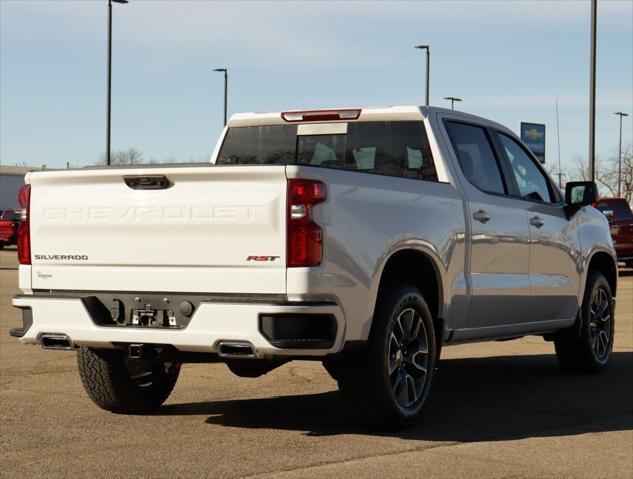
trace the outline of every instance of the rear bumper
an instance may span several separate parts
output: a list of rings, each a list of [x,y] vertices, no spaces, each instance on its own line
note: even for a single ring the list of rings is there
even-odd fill
[[[321,356],[339,352],[343,346],[345,331],[345,321],[341,307],[333,303],[289,303],[277,304],[203,301],[196,310],[187,326],[181,329],[116,326],[100,326],[94,321],[81,298],[53,297],[30,295],[20,295],[13,298],[12,305],[22,310],[25,324],[21,330],[15,329],[11,334],[26,344],[40,344],[42,335],[47,334],[67,335],[74,347],[114,348],[121,344],[153,344],[170,345],[181,351],[217,353],[220,342],[248,342],[253,346],[258,356],[270,357],[281,356]],[[325,315],[334,317],[336,324],[335,338],[330,347],[323,349],[280,348],[273,346],[261,331],[260,317],[266,315],[283,315],[287,314],[308,315]]]

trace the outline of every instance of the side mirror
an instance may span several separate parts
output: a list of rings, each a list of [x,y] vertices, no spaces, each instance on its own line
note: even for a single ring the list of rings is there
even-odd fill
[[[568,206],[573,206],[582,207],[596,202],[598,198],[598,191],[597,186],[594,182],[588,181],[583,181],[581,182],[567,182],[565,190],[565,201]]]
[[[578,182],[567,182],[565,189],[565,196],[566,210],[570,216],[584,206],[595,203],[598,199],[598,190],[595,182],[587,181],[580,181]]]

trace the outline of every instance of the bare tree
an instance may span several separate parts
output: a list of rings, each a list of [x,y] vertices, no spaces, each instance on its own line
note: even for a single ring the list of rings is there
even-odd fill
[[[618,193],[618,151],[615,151],[608,159],[604,160],[598,157],[596,159],[596,173],[595,180],[602,195],[607,196],[616,197]],[[633,148],[631,144],[623,146],[622,157],[622,197],[626,199],[630,204],[633,199]],[[579,155],[575,159],[574,166],[566,171],[567,176],[572,180],[581,180],[586,181],[590,180],[588,165],[587,159]]]
[[[619,152],[615,148],[613,153],[606,162],[602,170],[597,178],[599,185],[611,196],[615,197],[618,195],[619,169]],[[621,195],[630,203],[633,198],[633,149],[631,144],[623,146],[622,155],[621,180]]]
[[[621,196],[631,203],[633,199],[633,146],[629,144],[622,147],[622,155],[621,178]],[[616,196],[618,191],[618,184],[619,158],[618,151],[615,151],[614,155],[610,159],[610,167],[607,175],[605,175],[611,185],[614,192],[614,196]]]
[[[137,164],[143,162],[143,155],[140,151],[132,147],[130,147],[126,150],[111,151],[111,165],[118,165]],[[105,154],[101,155],[101,163],[104,164],[106,163]]]
[[[130,147],[126,150],[117,150],[111,152],[111,165],[118,165],[142,164],[181,163],[208,163],[208,157],[204,157],[198,158],[192,157],[186,160],[172,156],[161,158],[152,157],[146,160],[142,152],[133,147]],[[100,158],[100,164],[106,164],[105,154],[102,154]]]
[[[633,201],[633,144],[629,144],[623,149],[622,156],[622,185],[623,197],[625,197],[630,205]]]

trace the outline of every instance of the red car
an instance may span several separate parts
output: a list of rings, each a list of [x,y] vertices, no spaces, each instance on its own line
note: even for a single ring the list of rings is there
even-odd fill
[[[605,214],[609,222],[611,234],[616,252],[619,261],[625,262],[628,267],[633,267],[633,213],[630,206],[626,200],[622,198],[601,198],[593,205],[598,209]]]
[[[17,233],[19,225],[20,213],[17,211],[10,209],[3,210],[0,210],[0,249],[4,248],[4,246],[13,245],[17,243]]]

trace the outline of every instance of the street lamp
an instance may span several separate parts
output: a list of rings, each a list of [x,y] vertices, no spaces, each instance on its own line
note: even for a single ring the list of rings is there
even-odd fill
[[[228,72],[227,68],[218,68],[213,70],[213,71],[218,72],[223,72],[224,74],[224,124],[226,127],[227,121],[227,112],[228,78]]]
[[[444,97],[443,99],[452,101],[451,102],[451,109],[454,110],[454,102],[461,102],[462,100],[462,99],[455,97],[450,96],[448,97]]]
[[[618,197],[622,197],[621,190],[621,179],[622,157],[622,121],[623,117],[629,116],[628,114],[621,112],[617,112],[613,114],[620,116],[619,117],[620,122],[619,124],[620,128],[619,133],[619,152],[618,175]]]
[[[108,44],[107,55],[108,59],[107,82],[107,127],[106,137],[107,135],[106,144],[106,161],[107,165],[111,165],[111,83],[112,77],[111,73],[112,65],[112,2],[123,4],[128,3],[128,0],[108,0]]]
[[[413,48],[424,50],[426,50],[426,106],[429,107],[429,100],[430,78],[430,45],[418,45]]]

